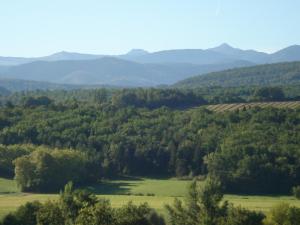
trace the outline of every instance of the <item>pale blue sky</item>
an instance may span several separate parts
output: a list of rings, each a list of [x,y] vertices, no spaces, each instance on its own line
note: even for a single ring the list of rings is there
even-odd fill
[[[141,48],[151,51],[167,49],[196,48],[209,48],[225,42],[237,47],[245,49],[256,49],[270,52],[294,44],[300,44],[300,0],[294,0],[150,0],[18,0],[1,0],[0,5],[0,56],[40,56],[63,50],[77,52],[101,54],[122,54],[133,48]]]

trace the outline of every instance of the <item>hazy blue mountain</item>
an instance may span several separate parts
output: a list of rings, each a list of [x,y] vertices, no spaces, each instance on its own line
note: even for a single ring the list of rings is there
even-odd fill
[[[274,53],[270,54],[253,50],[244,50],[232,47],[225,43],[217,47],[204,50],[200,49],[190,49],[168,50],[155,52],[142,55],[138,55],[129,59],[141,63],[188,63],[204,65],[207,64],[218,64],[234,62],[240,60],[247,61],[256,64],[261,64],[279,62],[283,62],[300,61],[300,45],[294,45]]]
[[[0,66],[11,66],[18,65],[31,62],[34,60],[31,58],[14,57],[1,57],[0,55]]]
[[[149,54],[150,53],[142,49],[134,49],[130,50],[127,54],[124,55],[127,56],[134,57],[138,56],[141,56]]]
[[[232,47],[227,44],[223,44],[214,48],[204,50],[200,49],[190,49],[168,50],[150,53],[142,49],[134,49],[123,55],[108,56],[102,55],[85,54],[69,52],[59,52],[48,56],[36,58],[0,57],[0,77],[27,80],[33,80],[46,82],[63,83],[81,85],[95,85],[138,86],[144,86],[169,85],[192,76],[229,69],[260,64],[279,62],[287,62],[300,60],[300,46],[295,45],[271,54],[264,53],[251,50],[243,50]]]
[[[0,74],[9,70],[10,66],[0,66]]]
[[[7,66],[18,65],[38,61],[51,61],[74,60],[89,60],[98,59],[104,57],[114,57],[141,63],[153,63],[157,64],[168,63],[184,63],[204,65],[209,64],[219,64],[230,63],[242,60],[257,64],[260,64],[276,62],[284,62],[300,60],[300,47],[296,45],[286,48],[272,54],[269,54],[252,50],[243,50],[232,47],[227,44],[223,44],[214,48],[206,49],[183,49],[167,50],[150,53],[142,49],[133,49],[126,54],[122,55],[114,55],[110,56],[101,54],[86,54],[62,51],[48,56],[32,58],[10,57],[0,57],[0,66],[6,65]]]
[[[210,64],[220,64],[233,62],[237,60],[221,53],[216,52],[207,50],[195,49],[184,49],[180,50],[168,50],[156,52],[139,56],[132,58],[132,60],[133,60],[140,63],[186,63],[203,65]]]
[[[8,95],[10,94],[10,91],[5,88],[1,86],[0,87],[0,96],[3,95],[1,96],[5,95],[3,96]]]
[[[174,85],[175,87],[184,88],[196,88],[201,87],[220,86],[224,87],[247,86],[270,86],[274,85],[295,84],[300,84],[300,62],[290,62],[286,63],[268,64],[249,67],[233,69],[224,71],[211,73],[197,76],[186,79],[179,82]]]
[[[38,61],[51,61],[70,60],[88,60],[95,59],[103,57],[103,55],[96,55],[88,54],[74,53],[62,51],[48,56],[32,58],[12,57],[0,57],[0,66],[12,66],[24,64],[33,62]]]
[[[243,50],[236,48],[234,48],[229,45],[225,43],[217,47],[209,49],[210,50],[216,52],[221,53],[230,57],[242,60],[244,60],[259,64],[268,62],[269,55],[266,53],[256,51],[252,50]]]
[[[38,90],[36,89],[43,90],[48,90],[63,89],[67,89],[65,90],[71,89],[80,88],[80,86],[63,84],[57,84],[48,82],[34,81],[28,80],[12,79],[0,78],[0,89],[8,91],[8,93],[16,91],[23,91]]]
[[[42,57],[39,58],[39,61],[53,61],[70,60],[89,60],[101,58],[103,57],[103,55],[99,55],[87,54],[77,53],[62,51],[48,56]]]
[[[272,54],[271,54],[270,58],[271,57],[270,61],[273,62],[277,62],[300,61],[300,45],[294,45],[289,47],[288,47]]]
[[[0,76],[13,79],[33,80],[38,81],[72,84],[88,85],[101,84],[121,86],[153,86],[163,84],[172,84],[178,81],[197,74],[201,74],[214,71],[218,71],[230,68],[248,66],[253,64],[246,61],[238,61],[226,64],[206,65],[201,65],[182,63],[154,64],[142,64],[134,62],[111,57],[105,57],[93,60],[61,61],[51,61],[53,62],[39,61],[17,66],[10,67],[7,71],[0,73]]]

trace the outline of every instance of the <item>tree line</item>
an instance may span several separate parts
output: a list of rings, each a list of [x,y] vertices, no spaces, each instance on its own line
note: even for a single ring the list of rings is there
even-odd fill
[[[93,105],[112,104],[119,107],[126,107],[130,106],[139,107],[145,107],[151,109],[163,107],[176,108],[185,108],[209,104],[234,103],[264,101],[279,101],[300,100],[300,85],[287,85],[285,86],[269,86],[257,87],[253,86],[239,87],[222,87],[218,86],[195,88],[194,89],[174,88],[169,87],[163,88],[144,88],[122,89],[111,89],[107,88],[93,89],[56,90],[55,91],[47,90],[41,90],[14,92],[8,95],[0,93],[0,106],[24,105],[28,107],[32,106],[57,104],[66,105],[86,104]]]

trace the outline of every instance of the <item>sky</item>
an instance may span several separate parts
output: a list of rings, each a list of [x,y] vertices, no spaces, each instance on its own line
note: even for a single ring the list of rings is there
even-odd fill
[[[294,44],[300,44],[300,12],[300,0],[294,0],[163,0],[19,0],[0,0],[0,56],[42,56],[61,51],[65,51],[98,54],[123,54],[134,48],[141,48],[151,52],[160,50],[193,48],[204,49],[227,43],[235,47],[246,49],[254,49],[268,52],[272,52]]]

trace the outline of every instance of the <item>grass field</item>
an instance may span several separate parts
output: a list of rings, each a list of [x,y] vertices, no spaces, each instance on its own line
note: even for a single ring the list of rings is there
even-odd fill
[[[226,104],[222,104],[210,105],[206,107],[208,109],[212,111],[218,112],[231,111],[251,108],[255,107],[268,108],[266,107],[285,108],[292,108],[290,109],[300,108],[300,101],[289,101],[287,102],[265,102],[245,103],[240,103]]]
[[[119,180],[107,181],[95,186],[87,187],[99,197],[110,199],[111,203],[113,207],[119,207],[129,201],[133,201],[135,203],[139,203],[148,202],[150,206],[156,209],[161,213],[165,213],[164,206],[166,204],[172,204],[175,196],[181,198],[185,197],[186,189],[190,182],[173,179],[123,179]],[[58,195],[54,194],[39,194],[21,193],[18,189],[14,181],[0,178],[0,217],[2,217],[9,212],[14,211],[19,206],[29,201],[39,200],[39,201],[44,202],[48,200],[53,200],[58,198]],[[300,207],[300,201],[290,196],[251,196],[229,195],[225,195],[225,199],[234,204],[239,205],[254,210],[258,210],[266,212],[273,206],[281,202],[286,202],[296,206]]]

